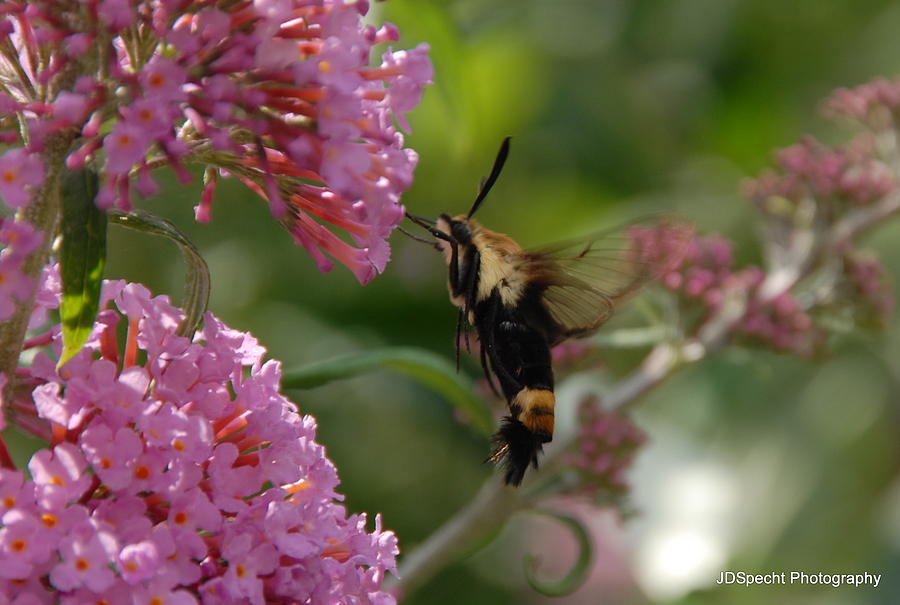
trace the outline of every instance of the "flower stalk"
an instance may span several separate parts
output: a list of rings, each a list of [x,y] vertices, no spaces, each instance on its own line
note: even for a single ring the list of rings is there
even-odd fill
[[[49,140],[43,157],[47,170],[44,184],[35,192],[31,203],[17,212],[16,221],[26,223],[41,235],[41,240],[36,250],[27,256],[21,266],[20,273],[32,283],[31,292],[27,297],[17,300],[13,314],[9,319],[0,323],[0,375],[14,378],[34,303],[39,276],[48,261],[53,242],[60,225],[61,205],[61,184],[64,167],[63,162],[72,139],[71,135],[60,135]],[[7,380],[0,395],[0,411],[5,407],[9,394],[15,385],[15,378]],[[0,427],[5,422],[0,417]]]

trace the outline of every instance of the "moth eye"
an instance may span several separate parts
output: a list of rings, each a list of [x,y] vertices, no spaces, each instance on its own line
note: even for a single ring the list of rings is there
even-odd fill
[[[458,221],[451,221],[451,234],[459,243],[467,243],[471,241],[471,230],[469,226],[466,222]]]

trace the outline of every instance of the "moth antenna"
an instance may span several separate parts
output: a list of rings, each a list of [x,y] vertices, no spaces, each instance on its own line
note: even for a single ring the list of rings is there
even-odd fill
[[[409,212],[405,212],[405,216],[413,222],[421,226],[431,225],[432,227],[436,222],[434,220],[410,214]]]
[[[496,157],[490,174],[487,179],[483,181],[480,191],[466,217],[471,218],[481,205],[495,183],[501,172],[508,156],[511,137],[506,137],[503,141]]]
[[[432,235],[438,239],[450,242],[454,241],[450,236],[434,227],[435,221],[431,221],[422,217],[419,217],[406,212],[405,216],[414,223],[428,231]]]
[[[437,241],[429,240],[416,235],[404,229],[403,227],[397,226],[397,229],[402,233],[412,239],[419,242],[427,244],[434,247],[438,245]]]

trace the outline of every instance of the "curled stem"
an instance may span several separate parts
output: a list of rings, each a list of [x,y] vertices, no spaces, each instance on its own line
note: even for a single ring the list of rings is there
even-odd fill
[[[538,563],[539,556],[527,552],[523,560],[523,565],[526,579],[531,587],[538,592],[546,596],[557,597],[569,595],[577,590],[584,582],[587,577],[593,557],[593,549],[589,532],[581,522],[575,517],[554,511],[536,508],[534,512],[550,517],[560,522],[571,530],[577,541],[579,550],[577,559],[569,571],[561,579],[554,581],[539,580],[535,574]]]
[[[177,330],[178,335],[191,337],[198,328],[207,308],[210,292],[210,275],[208,267],[198,249],[181,230],[169,221],[145,211],[137,209],[127,213],[113,208],[109,213],[109,220],[113,223],[126,228],[164,237],[176,243],[182,253],[185,264],[185,282],[182,306],[186,316]]]

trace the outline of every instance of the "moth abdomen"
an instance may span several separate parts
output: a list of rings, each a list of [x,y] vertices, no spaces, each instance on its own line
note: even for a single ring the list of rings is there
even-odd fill
[[[496,446],[488,461],[499,465],[505,470],[504,479],[507,484],[518,486],[521,482],[526,471],[529,466],[537,467],[538,455],[542,450],[543,441],[531,431],[519,420],[512,416],[506,416],[502,420],[500,428],[493,438]]]
[[[517,417],[521,423],[543,443],[551,441],[553,436],[555,415],[555,396],[552,390],[525,387],[512,399],[512,404],[521,410]]]
[[[500,428],[493,438],[496,446],[488,461],[499,463],[505,470],[505,480],[507,484],[519,485],[528,467],[538,467],[538,455],[542,452],[543,444],[553,440],[555,396],[551,390],[524,387],[509,403],[511,415],[504,417]]]

